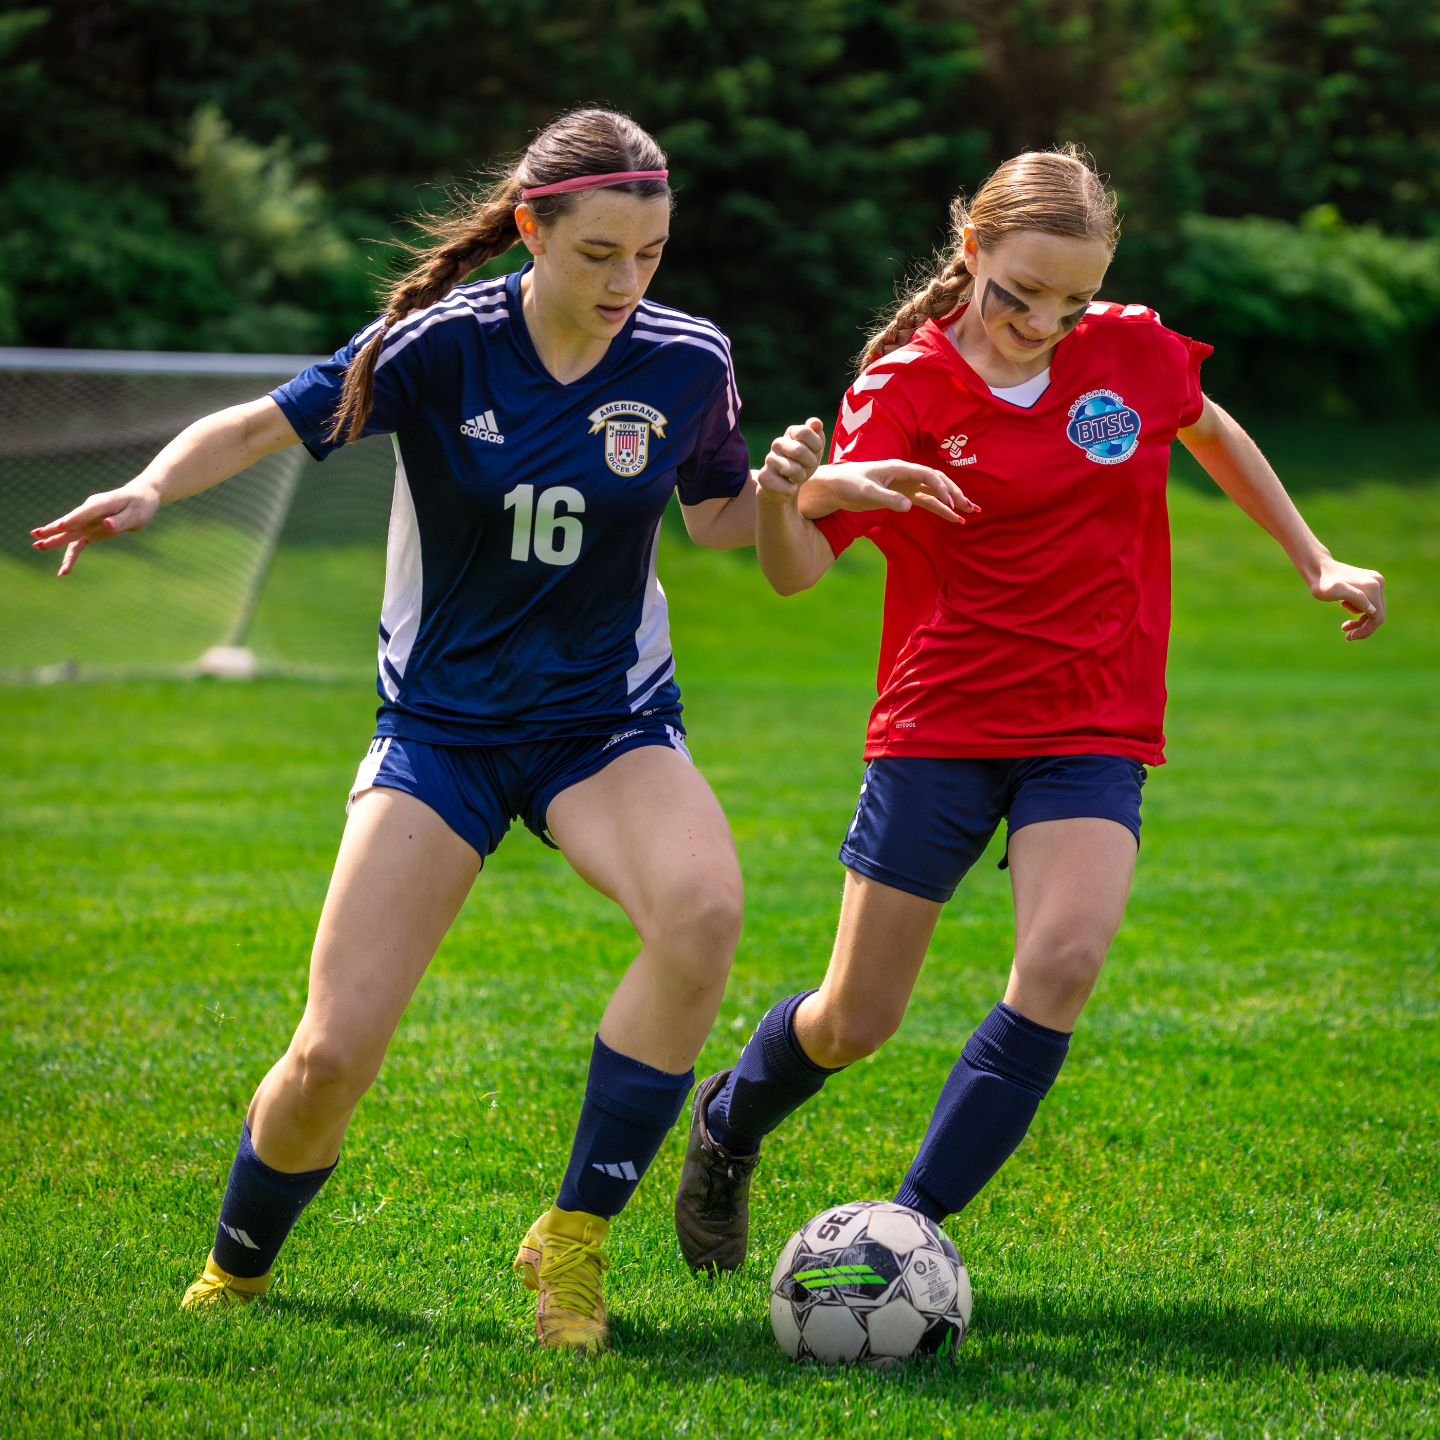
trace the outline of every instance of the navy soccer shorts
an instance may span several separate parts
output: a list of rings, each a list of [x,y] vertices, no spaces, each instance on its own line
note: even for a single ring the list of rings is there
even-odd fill
[[[1139,841],[1141,793],[1148,772],[1142,763],[1102,754],[1009,759],[879,758],[868,764],[852,826],[840,850],[840,860],[849,868],[878,882],[945,904],[990,841],[1002,819],[1008,820],[1007,837],[1031,823],[1058,819],[1103,818],[1125,825]]]
[[[549,805],[561,791],[585,780],[628,751],[649,746],[665,746],[689,758],[683,731],[677,724],[651,719],[637,719],[636,723],[613,734],[493,746],[447,746],[390,736],[376,737],[362,762],[350,792],[347,812],[359,794],[371,788],[392,788],[414,796],[434,811],[483,858],[494,852],[515,817],[521,819],[530,831],[554,848],[545,823]]]

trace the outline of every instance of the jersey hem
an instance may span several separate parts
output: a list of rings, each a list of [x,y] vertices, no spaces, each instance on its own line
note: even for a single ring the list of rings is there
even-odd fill
[[[375,734],[440,746],[470,747],[494,747],[586,738],[605,738],[636,727],[667,723],[683,735],[687,734],[681,717],[683,706],[678,704],[646,712],[629,712],[618,716],[585,717],[569,725],[558,723],[528,727],[516,726],[513,722],[494,726],[440,722],[397,713],[382,707],[377,711]]]
[[[1148,742],[1113,736],[1096,735],[1058,739],[1011,740],[987,742],[971,741],[949,745],[918,742],[908,745],[891,740],[883,742],[867,741],[863,758],[867,761],[884,758],[967,759],[1028,759],[1053,756],[1102,755],[1132,760],[1151,767],[1166,764],[1163,742]]]

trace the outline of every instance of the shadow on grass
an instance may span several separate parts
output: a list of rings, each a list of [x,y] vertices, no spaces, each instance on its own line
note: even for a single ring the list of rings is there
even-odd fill
[[[1427,1379],[1440,1370],[1440,1338],[1363,1323],[1318,1322],[1292,1312],[1265,1314],[1244,1306],[1138,1301],[1092,1309],[1024,1294],[988,1298],[974,1336],[953,1363],[926,1359],[894,1372],[850,1371],[846,1380],[949,1398],[981,1399],[1007,1408],[1048,1409],[1069,1403],[1077,1389],[1104,1388],[1146,1374],[1196,1377],[1214,1382],[1257,1380],[1274,1365],[1311,1375],[1357,1371],[1380,1377]],[[777,1351],[766,1318],[752,1315],[678,1325],[641,1309],[611,1316],[615,1350],[606,1362],[670,1387],[705,1387],[728,1375],[781,1392],[835,1382],[841,1373],[813,1365],[793,1366]],[[508,1352],[532,1344],[528,1325],[506,1317],[448,1313],[436,1316],[358,1299],[335,1301],[274,1297],[266,1308],[321,1326],[371,1328],[383,1337],[422,1339],[429,1346],[494,1347]],[[587,1385],[594,1373],[577,1359],[574,1378]]]
[[[271,1295],[266,1301],[266,1308],[279,1315],[330,1327],[367,1327],[385,1337],[422,1338],[428,1343],[455,1341],[513,1347],[517,1340],[515,1327],[503,1318],[452,1312],[434,1314],[352,1298],[334,1301],[300,1297]]]
[[[1138,1302],[1089,1310],[1075,1304],[1053,1305],[1027,1294],[988,1298],[972,1340],[952,1364],[925,1360],[884,1378],[907,1389],[955,1391],[957,1378],[965,1391],[1011,1405],[1049,1406],[1076,1387],[1103,1386],[1144,1371],[1229,1381],[1274,1365],[1311,1374],[1362,1371],[1380,1377],[1429,1379],[1440,1369],[1440,1337],[1358,1322],[1319,1321],[1291,1312],[1264,1314],[1248,1306]],[[774,1347],[767,1321],[748,1317],[678,1332],[652,1325],[643,1313],[631,1313],[616,1322],[616,1338],[630,1360],[659,1369],[672,1378],[689,1370],[697,1380],[725,1372],[784,1387],[804,1376],[834,1372],[790,1366]]]

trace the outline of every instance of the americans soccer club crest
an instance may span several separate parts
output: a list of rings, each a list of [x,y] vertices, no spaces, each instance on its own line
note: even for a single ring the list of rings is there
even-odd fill
[[[668,420],[661,412],[640,402],[614,401],[601,406],[589,414],[590,435],[598,434],[603,425],[605,433],[605,461],[612,472],[623,477],[631,477],[642,473],[649,460],[649,441],[652,430],[657,438],[664,439]]]

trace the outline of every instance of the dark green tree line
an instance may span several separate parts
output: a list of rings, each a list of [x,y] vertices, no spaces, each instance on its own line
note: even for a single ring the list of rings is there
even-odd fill
[[[597,100],[630,110],[669,150],[680,207],[658,297],[713,316],[733,334],[743,387],[770,409],[829,409],[863,333],[903,272],[942,242],[946,201],[1017,149],[1075,138],[1088,145],[1121,193],[1125,237],[1110,294],[1146,300],[1233,352],[1219,372],[1237,385],[1314,365],[1285,335],[1327,332],[1334,343],[1319,384],[1275,383],[1275,396],[1343,408],[1358,376],[1383,395],[1433,379],[1440,235],[1440,16],[1407,0],[901,0],[811,0],[790,5],[688,1],[354,0],[342,10],[241,0],[54,0],[0,17],[0,340],[6,343],[305,351],[327,349],[365,321],[397,222],[477,179],[476,166],[514,151],[557,110]]]

